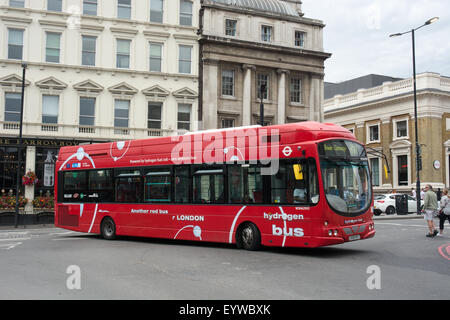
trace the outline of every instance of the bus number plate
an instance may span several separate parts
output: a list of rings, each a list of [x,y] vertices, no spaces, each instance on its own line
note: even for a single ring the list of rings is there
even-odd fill
[[[349,236],[349,241],[353,241],[358,240],[362,237],[359,235],[351,235],[353,236]]]

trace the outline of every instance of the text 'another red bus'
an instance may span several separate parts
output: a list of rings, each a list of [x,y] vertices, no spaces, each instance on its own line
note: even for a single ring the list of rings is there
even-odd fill
[[[164,137],[67,147],[61,147],[56,166],[57,180],[55,186],[56,204],[55,225],[61,228],[88,233],[98,233],[108,240],[120,235],[230,243],[249,250],[255,250],[261,246],[298,247],[318,247],[374,237],[372,186],[366,151],[349,131],[337,125],[310,122],[263,127],[258,126],[196,132],[174,137]]]

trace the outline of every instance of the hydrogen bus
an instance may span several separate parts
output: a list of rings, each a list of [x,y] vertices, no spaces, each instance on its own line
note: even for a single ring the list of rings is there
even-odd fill
[[[312,122],[297,123],[269,126],[256,126],[200,131],[172,137],[162,137],[65,147],[60,149],[56,165],[55,202],[55,226],[79,232],[100,234],[106,239],[114,239],[119,235],[229,243],[248,250],[255,250],[263,246],[296,247],[318,247],[371,238],[375,235],[373,219],[373,200],[371,180],[366,151],[351,132],[337,125]]]

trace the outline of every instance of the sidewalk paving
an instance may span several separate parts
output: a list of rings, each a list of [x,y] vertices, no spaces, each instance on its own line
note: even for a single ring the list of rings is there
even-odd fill
[[[382,215],[376,216],[374,214],[373,218],[375,221],[378,220],[395,220],[414,219],[424,219],[423,216],[423,214],[418,215],[415,213],[406,214],[402,215],[395,214],[389,215],[387,215],[383,213]]]

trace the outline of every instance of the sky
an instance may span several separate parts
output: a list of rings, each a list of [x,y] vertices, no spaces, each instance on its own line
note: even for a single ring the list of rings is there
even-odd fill
[[[401,78],[407,78],[412,77],[412,42],[411,33],[398,37],[389,38],[389,34],[404,32],[420,26],[429,19],[438,16],[439,21],[415,31],[416,63],[416,73],[434,72],[450,78],[450,0],[303,0],[302,10],[305,17],[322,20],[325,24],[324,33],[324,50],[333,55],[325,63],[325,82],[339,82],[370,74],[378,74]]]

